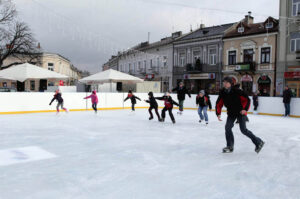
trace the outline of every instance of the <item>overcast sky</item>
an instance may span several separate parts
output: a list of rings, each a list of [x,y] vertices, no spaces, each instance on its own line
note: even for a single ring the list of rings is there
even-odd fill
[[[15,3],[19,12],[19,18],[29,24],[36,38],[41,44],[44,51],[58,53],[70,59],[73,64],[79,68],[91,71],[93,73],[100,71],[102,64],[106,62],[110,56],[120,50],[126,49],[148,39],[148,32],[150,32],[150,42],[157,41],[166,36],[170,36],[172,32],[179,31],[188,32],[191,25],[194,30],[201,22],[207,26],[235,22],[241,20],[248,11],[252,11],[255,22],[263,21],[269,16],[278,17],[279,13],[279,0],[183,0],[71,0],[13,0]]]

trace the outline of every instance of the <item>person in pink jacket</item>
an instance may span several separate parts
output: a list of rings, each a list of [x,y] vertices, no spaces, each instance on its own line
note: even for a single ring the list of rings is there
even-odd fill
[[[84,98],[85,99],[91,98],[92,106],[93,110],[94,108],[95,113],[97,113],[97,109],[98,99],[96,92],[97,91],[93,91],[91,95]]]

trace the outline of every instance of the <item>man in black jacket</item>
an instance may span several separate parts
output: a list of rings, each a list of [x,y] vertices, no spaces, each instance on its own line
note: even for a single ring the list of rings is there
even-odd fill
[[[132,111],[135,111],[136,98],[137,99],[140,101],[141,101],[141,99],[133,94],[131,89],[130,91],[129,89],[128,94],[128,95],[124,100],[124,102],[128,100],[129,98],[131,101],[131,105],[132,103],[131,109],[132,107]]]
[[[291,90],[290,90],[288,86],[285,86],[285,89],[283,93],[283,101],[285,108],[285,117],[288,117],[290,114],[290,105],[291,99],[293,95]]]
[[[179,114],[182,114],[183,110],[184,107],[183,107],[186,94],[191,98],[190,92],[187,90],[182,81],[181,83],[180,81],[179,86],[175,87],[177,88],[172,89],[172,92],[176,91],[177,92],[177,96],[179,103]]]
[[[250,100],[247,94],[242,90],[232,86],[233,80],[229,77],[224,77],[223,84],[224,88],[220,92],[219,96],[216,103],[216,113],[220,122],[221,120],[221,111],[224,104],[227,109],[227,113],[228,115],[225,128],[227,145],[223,150],[224,153],[228,153],[233,152],[234,148],[234,138],[233,134],[232,129],[234,125],[234,121],[237,119],[239,122],[240,129],[243,134],[250,138],[255,145],[255,152],[259,153],[265,143],[261,139],[257,137],[250,131],[246,127],[246,118],[245,116],[249,108],[250,104]]]
[[[153,92],[150,92],[148,93],[149,99],[144,101],[150,104],[150,106],[148,110],[150,115],[149,121],[150,120],[154,119],[153,118],[152,109],[154,109],[159,121],[161,121],[160,114],[159,116],[158,109],[158,103],[157,103],[155,98],[154,97]]]

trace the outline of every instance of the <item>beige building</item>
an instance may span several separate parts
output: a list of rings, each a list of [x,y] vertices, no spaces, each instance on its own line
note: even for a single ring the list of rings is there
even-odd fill
[[[234,82],[239,83],[242,89],[250,95],[256,91],[260,91],[261,95],[270,96],[274,96],[275,85],[276,55],[276,47],[279,21],[271,17],[260,23],[253,23],[254,19],[249,13],[243,20],[233,26],[225,33],[223,41],[224,42],[223,59],[223,76],[231,76]]]
[[[69,79],[65,80],[64,85],[75,85],[76,81],[81,78],[81,72],[75,67],[72,64],[68,59],[58,54],[50,53],[42,53],[32,56],[23,56],[22,58],[18,58],[10,57],[4,61],[3,68],[4,70],[8,66],[27,62],[58,73],[65,75],[69,77]],[[55,86],[60,85],[58,81],[54,82],[50,80],[47,81],[43,80],[28,80],[23,84],[19,82],[3,81],[0,82],[0,88],[15,88],[20,91],[24,90],[27,91],[37,91],[44,90],[49,86]]]

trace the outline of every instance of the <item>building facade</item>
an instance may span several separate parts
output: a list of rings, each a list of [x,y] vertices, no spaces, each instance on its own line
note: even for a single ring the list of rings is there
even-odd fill
[[[182,36],[182,32],[177,32],[172,34],[172,36],[164,38],[157,42],[152,43],[144,42],[132,48],[127,51],[119,53],[117,56],[112,57],[108,63],[104,65],[103,69],[113,68],[125,73],[127,73],[145,80],[146,81],[157,81],[161,82],[161,91],[166,92],[172,88],[173,66],[173,44],[174,40]]]
[[[192,93],[197,93],[201,90],[205,90],[211,94],[214,94],[218,92],[222,81],[222,63],[223,47],[223,43],[222,39],[225,31],[234,24],[225,24],[217,26],[209,27],[205,27],[203,25],[198,29],[178,39],[174,43],[174,68],[173,73],[174,77],[173,82],[173,86],[176,86],[179,82],[184,81],[185,85],[190,89],[191,89]]]
[[[276,50],[279,21],[271,17],[267,18],[264,22],[258,23],[253,23],[254,19],[249,13],[243,20],[235,24],[229,29],[226,32],[224,36],[223,67],[223,76],[231,76],[234,82],[240,84],[242,89],[250,95],[257,91],[267,96],[273,96],[275,88]]]
[[[280,0],[280,29],[278,41],[277,65],[276,78],[277,78],[276,85],[276,93],[278,96],[282,95],[284,85],[288,85],[290,87],[295,96],[300,97],[300,0]]]
[[[28,56],[23,56],[18,58],[10,57],[5,60],[3,64],[3,70],[9,66],[17,64],[25,63],[27,62],[58,73],[65,75],[69,77],[68,79],[64,81],[64,85],[75,85],[78,80],[81,79],[81,72],[75,67],[72,64],[68,59],[58,54],[50,53],[40,53],[33,58]],[[58,86],[60,82],[48,80],[31,80],[23,83],[10,81],[1,81],[0,87],[6,88],[6,87],[10,88],[14,88],[22,92],[24,88],[25,91],[39,91],[44,90],[48,86]]]

